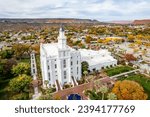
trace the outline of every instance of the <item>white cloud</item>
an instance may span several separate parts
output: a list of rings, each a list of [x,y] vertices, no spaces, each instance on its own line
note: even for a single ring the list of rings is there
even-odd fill
[[[149,0],[127,0],[122,2],[121,0],[69,0],[20,0],[5,0],[5,2],[1,0],[0,1],[0,16],[1,18],[5,17],[9,17],[26,18],[42,18],[61,17],[66,17],[85,18],[99,19],[106,20],[117,20],[124,19],[124,20],[140,18],[149,18],[150,16],[149,12],[150,10],[150,4]]]

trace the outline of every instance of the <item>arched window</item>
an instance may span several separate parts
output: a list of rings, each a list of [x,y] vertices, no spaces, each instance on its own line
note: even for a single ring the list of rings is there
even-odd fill
[[[65,69],[66,67],[66,60],[63,60],[63,65]]]
[[[48,74],[49,82],[51,80],[50,75],[50,71]]]
[[[57,68],[57,64],[55,64],[55,70]]]
[[[68,72],[64,71],[64,79],[68,78],[67,77],[67,73]]]

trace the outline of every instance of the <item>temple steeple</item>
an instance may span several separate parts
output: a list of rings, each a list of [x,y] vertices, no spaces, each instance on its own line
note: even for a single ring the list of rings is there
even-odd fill
[[[62,24],[59,30],[58,43],[59,48],[65,48],[66,46],[66,39],[64,27],[63,28]]]

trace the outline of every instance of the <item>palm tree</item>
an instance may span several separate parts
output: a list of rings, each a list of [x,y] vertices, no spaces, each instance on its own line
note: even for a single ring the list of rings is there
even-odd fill
[[[108,87],[103,85],[102,88],[101,86],[99,91],[102,93],[102,100],[104,100],[105,93],[109,92],[108,91]]]
[[[46,86],[47,89],[48,87],[49,81],[47,80],[45,80],[44,83]]]
[[[86,78],[86,76],[88,73],[89,72],[85,71],[83,73],[85,76]]]
[[[117,96],[115,94],[111,92],[111,94],[110,92],[107,96],[108,100],[117,100]]]
[[[52,94],[46,91],[45,94],[41,95],[39,98],[39,100],[52,100],[53,98]]]
[[[97,93],[95,89],[91,89],[93,90],[86,90],[85,93],[86,97],[87,96],[92,100],[100,100],[101,99],[101,95],[98,93]]]
[[[84,74],[83,81],[84,79],[87,83],[88,82],[86,78],[86,77],[88,73],[89,72],[85,71],[82,73]]]
[[[82,71],[82,75],[84,71],[88,71],[89,66],[88,62],[84,61],[81,63]]]
[[[100,80],[95,80],[94,83],[95,88],[98,89],[100,88],[101,84],[102,84]]]

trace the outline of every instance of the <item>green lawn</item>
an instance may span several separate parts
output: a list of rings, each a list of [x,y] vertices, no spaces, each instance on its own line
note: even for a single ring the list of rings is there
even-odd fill
[[[138,82],[144,89],[145,91],[148,95],[148,99],[150,100],[150,79],[145,76],[141,74],[134,74],[130,75],[127,77],[123,77],[119,79],[122,80],[130,80]]]
[[[115,67],[106,69],[105,72],[106,72],[108,76],[112,76],[122,73],[127,72],[135,69],[131,68],[133,67],[127,66],[117,66]]]

